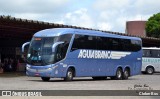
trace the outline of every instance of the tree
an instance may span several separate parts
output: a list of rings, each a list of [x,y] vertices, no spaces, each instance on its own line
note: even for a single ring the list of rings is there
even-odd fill
[[[160,38],[160,13],[156,13],[158,14],[155,14],[149,18],[147,22],[146,23],[146,33],[148,37],[151,37]]]

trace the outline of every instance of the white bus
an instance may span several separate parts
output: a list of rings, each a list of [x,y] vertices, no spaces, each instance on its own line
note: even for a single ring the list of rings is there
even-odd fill
[[[152,47],[148,47],[150,48],[143,48],[143,52],[142,65],[142,73],[152,74],[156,72],[160,72],[160,48]]]

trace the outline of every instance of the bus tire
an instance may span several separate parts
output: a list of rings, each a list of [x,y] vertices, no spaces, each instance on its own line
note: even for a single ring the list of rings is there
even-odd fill
[[[151,75],[152,74],[154,73],[154,68],[150,66],[146,68],[146,73]]]
[[[49,81],[50,79],[50,77],[42,77],[40,78],[44,81]]]
[[[128,78],[130,74],[130,72],[128,68],[126,68],[123,73],[123,78],[124,80],[128,79]]]
[[[63,79],[66,81],[72,81],[74,76],[74,71],[70,68],[69,68],[66,74],[66,77]]]
[[[122,69],[118,68],[116,72],[116,74],[115,79],[118,80],[122,80],[122,78],[123,74]]]

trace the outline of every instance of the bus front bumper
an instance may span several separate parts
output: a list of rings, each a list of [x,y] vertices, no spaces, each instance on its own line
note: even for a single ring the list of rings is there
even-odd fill
[[[43,77],[51,77],[52,75],[52,69],[48,68],[49,69],[28,69],[26,72],[27,77],[28,76],[32,76]]]
[[[53,72],[54,72],[54,68],[53,68],[50,66],[26,66],[26,74],[27,76],[38,77],[54,77]]]

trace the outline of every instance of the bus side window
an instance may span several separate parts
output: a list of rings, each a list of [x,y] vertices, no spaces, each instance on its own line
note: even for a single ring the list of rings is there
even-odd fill
[[[112,38],[112,50],[121,50],[119,51],[123,50],[120,48],[120,39],[116,38]]]
[[[96,49],[96,36],[82,35],[76,35],[73,42],[72,46],[71,51],[74,51],[80,49]]]
[[[160,54],[158,50],[152,50],[151,52],[152,56],[150,56],[156,58],[160,57],[160,55],[158,54]]]
[[[75,36],[72,46],[71,51],[74,51],[79,49],[83,49],[84,47],[84,42],[85,36],[83,35],[75,35]]]
[[[159,59],[160,57],[160,51],[158,49],[157,55]]]
[[[57,51],[55,56],[56,58],[56,62],[57,62],[65,58],[69,44],[72,36],[72,34],[63,34],[65,35],[61,35],[58,39],[58,41],[60,41],[64,42],[64,43],[57,46]]]
[[[151,57],[151,51],[149,50],[143,50],[143,57]]]
[[[121,45],[121,47],[119,47],[123,50],[121,51],[132,51],[131,46],[130,48],[131,44],[131,41],[128,39],[120,39]]]
[[[97,37],[97,50],[109,50],[109,48],[108,45],[109,47],[108,37]]]
[[[137,40],[131,40],[131,45],[130,43],[132,51],[137,51],[141,50],[141,42]]]

